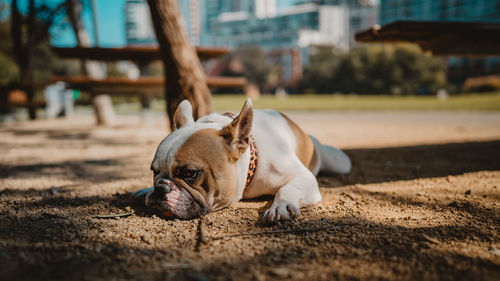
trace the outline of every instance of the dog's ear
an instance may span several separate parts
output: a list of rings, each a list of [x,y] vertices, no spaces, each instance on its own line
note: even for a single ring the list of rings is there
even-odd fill
[[[187,125],[194,123],[194,120],[192,112],[192,107],[191,103],[187,100],[183,100],[178,106],[174,115],[173,121],[175,126],[175,129],[178,129]]]
[[[229,153],[234,159],[238,159],[241,154],[248,148],[250,134],[252,127],[253,116],[252,101],[248,97],[239,115],[229,124],[225,127],[220,130],[220,134],[224,139]]]

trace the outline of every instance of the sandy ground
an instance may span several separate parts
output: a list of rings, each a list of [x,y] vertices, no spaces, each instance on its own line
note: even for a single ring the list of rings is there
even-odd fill
[[[202,221],[165,220],[132,205],[128,198],[129,193],[152,183],[149,166],[157,145],[165,134],[166,125],[160,116],[145,126],[135,116],[121,117],[119,125],[111,128],[96,128],[89,116],[65,120],[39,121],[0,127],[0,280],[284,280],[500,280],[500,113],[432,112],[295,113],[289,115],[309,133],[318,137],[322,142],[344,148],[353,160],[353,171],[349,176],[319,178],[323,199],[322,203],[303,209],[299,220],[270,227],[259,222],[272,197],[240,202],[229,208],[206,216]],[[137,212],[129,217],[102,219],[92,217],[96,215],[130,212]],[[247,236],[222,237],[231,234]],[[200,240],[200,228],[205,241]]]

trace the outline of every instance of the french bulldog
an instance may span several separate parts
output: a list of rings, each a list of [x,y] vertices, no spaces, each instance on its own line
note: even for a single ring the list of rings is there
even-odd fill
[[[151,165],[154,176],[154,187],[136,191],[132,196],[144,203],[149,208],[167,217],[191,219],[222,209],[243,198],[253,198],[265,195],[274,195],[273,203],[263,216],[264,221],[269,223],[293,219],[300,215],[300,208],[319,202],[321,197],[316,178],[318,173],[339,174],[349,173],[351,169],[351,161],[345,153],[336,148],[320,144],[318,140],[308,135],[295,123],[284,114],[273,110],[252,110],[252,100],[247,99],[239,115],[213,113],[194,121],[190,102],[185,100],[180,103],[173,117],[175,128],[159,145]]]

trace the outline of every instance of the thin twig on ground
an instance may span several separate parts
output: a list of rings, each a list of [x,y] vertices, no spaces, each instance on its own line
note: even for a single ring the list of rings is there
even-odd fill
[[[75,187],[80,186],[83,184],[81,183],[76,183],[74,184],[68,184],[64,185],[54,186],[50,188],[50,193],[51,191],[52,195],[57,195],[61,189],[71,187]]]
[[[435,244],[439,244],[437,245],[441,244],[441,241],[440,241],[436,239],[431,237],[424,234],[422,234],[422,237],[428,241]]]
[[[135,213],[135,212],[133,209],[131,212],[125,213],[106,214],[102,215],[95,215],[91,217],[94,218],[99,218],[106,219],[110,218],[125,217],[129,216]]]
[[[338,226],[333,227],[328,227],[309,228],[299,229],[287,229],[275,230],[259,231],[251,232],[237,233],[224,235],[213,237],[209,237],[205,239],[205,242],[220,240],[227,238],[237,237],[248,236],[252,236],[263,235],[272,234],[289,233],[293,233],[297,234],[300,233],[315,232],[329,230],[337,230]]]
[[[198,229],[197,234],[198,234],[196,243],[195,247],[195,251],[199,251],[201,244],[202,244],[207,242],[207,238],[205,234],[203,223],[203,216],[199,218],[198,225]]]
[[[161,266],[165,269],[173,270],[180,269],[184,269],[191,268],[191,265],[187,264],[179,263],[167,263],[169,262],[165,263]]]

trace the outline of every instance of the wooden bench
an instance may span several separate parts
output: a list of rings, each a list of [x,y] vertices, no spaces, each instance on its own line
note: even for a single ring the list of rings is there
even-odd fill
[[[26,88],[27,86],[16,83],[11,83],[11,84],[0,86],[0,112],[4,113],[8,113],[14,108],[26,108],[32,112],[36,117],[37,110],[46,106],[46,102],[44,101],[34,100],[30,101],[26,93]],[[36,89],[44,86],[44,84],[38,84],[30,86]]]
[[[137,79],[133,79],[118,77],[110,77],[102,79],[97,79],[85,76],[78,76],[72,77],[58,76],[52,77],[51,81],[56,82],[61,81],[67,83],[67,88],[79,89],[90,93],[93,97],[96,114],[99,124],[99,118],[98,107],[107,109],[109,116],[114,115],[109,97],[104,99],[99,97],[101,95],[139,95],[141,98],[141,103],[143,112],[149,112],[153,96],[164,96],[165,77],[155,77],[147,76],[147,73],[141,73],[141,77]],[[67,48],[59,48],[53,47],[52,51],[60,57],[65,58],[101,61],[132,61],[138,65],[140,69],[144,69],[150,62],[162,59],[159,47],[155,46],[142,46],[138,47],[110,48],[87,47]],[[240,88],[244,93],[247,82],[245,78],[241,77],[207,77],[206,82],[208,87]],[[211,59],[230,53],[230,49],[224,48],[196,47],[196,51],[198,56],[201,61],[205,61]],[[102,101],[96,104],[96,100]]]
[[[163,96],[165,81],[164,77],[142,77],[133,80],[131,79],[119,77],[112,77],[100,80],[90,78],[83,76],[75,76],[71,77],[61,76],[55,76],[51,78],[52,82],[62,81],[68,84],[68,88],[78,89],[90,92],[93,95],[101,94],[120,95],[134,95],[159,96]],[[245,78],[239,77],[207,77],[207,86],[211,88],[215,87],[238,88],[242,88],[246,85],[247,81]]]
[[[104,48],[96,47],[82,47],[68,48],[52,47],[51,50],[58,56],[62,58],[73,59],[84,59],[102,61],[114,61],[127,60],[139,62],[148,62],[161,59],[159,47],[157,46],[140,46],[138,47]],[[199,47],[195,47],[198,56],[201,61],[205,61],[223,56],[230,53],[232,51],[227,48]]]
[[[13,108],[24,108],[37,110],[46,106],[46,102],[44,101],[23,102],[12,102],[8,101],[10,102],[0,102],[0,110],[4,111]]]
[[[72,88],[87,91],[93,95],[103,94],[116,95],[140,95],[144,102],[144,97],[148,98],[154,96],[163,96],[165,81],[164,77],[140,77],[139,79],[117,78],[114,77],[98,80],[83,76],[65,77],[67,76],[55,76],[51,78],[51,83],[60,81],[68,83],[68,88]],[[54,47],[50,49],[61,58],[104,61],[118,61],[129,60],[144,65],[152,61],[161,59],[159,47],[155,46],[141,46],[139,47],[107,48],[91,47],[62,48]],[[20,107],[28,108],[33,111],[36,117],[36,110],[46,106],[46,101],[10,101],[9,94],[12,89],[0,89],[0,96],[4,96],[0,101],[0,110],[9,111],[11,108]],[[247,81],[244,77],[206,77],[207,87],[239,88],[244,91]],[[201,61],[213,59],[230,53],[230,49],[224,48],[196,47],[196,51]],[[32,86],[36,89],[44,89],[47,83],[34,85]]]
[[[140,46],[138,47],[106,48],[92,47],[61,48],[55,47],[51,48],[54,53],[62,58],[84,59],[100,61],[119,61],[128,60],[136,62],[142,65],[146,65],[152,61],[161,59],[159,46]],[[91,91],[97,90],[101,93],[109,93],[118,91],[122,93],[129,92],[133,92],[163,90],[164,78],[143,76],[136,80],[121,78],[108,78],[101,80],[97,80],[86,77],[53,77],[52,81],[62,81],[66,82],[74,87]],[[211,88],[217,87],[232,88],[244,88],[247,82],[245,78],[241,77],[207,77],[207,85]],[[200,47],[195,47],[198,56],[201,61],[205,61],[216,58],[230,53],[230,49],[226,48]],[[128,87],[120,87],[125,84]]]
[[[116,78],[115,77],[98,80],[87,77],[66,77],[56,76],[51,79],[52,82],[62,81],[68,83],[70,87],[88,91],[92,94],[112,94],[153,95],[161,95],[164,89],[165,78],[157,77],[142,76],[138,79]],[[60,48],[56,47],[51,48],[54,53],[62,58],[82,59],[101,61],[118,61],[129,60],[143,66],[155,60],[161,60],[161,53],[158,46],[139,46],[137,47],[105,48],[93,47]],[[242,77],[206,77],[208,87],[213,88],[219,87],[241,89],[244,93],[247,80]],[[231,49],[216,47],[201,47],[197,46],[195,48],[200,61],[205,61],[223,56],[230,53]]]

